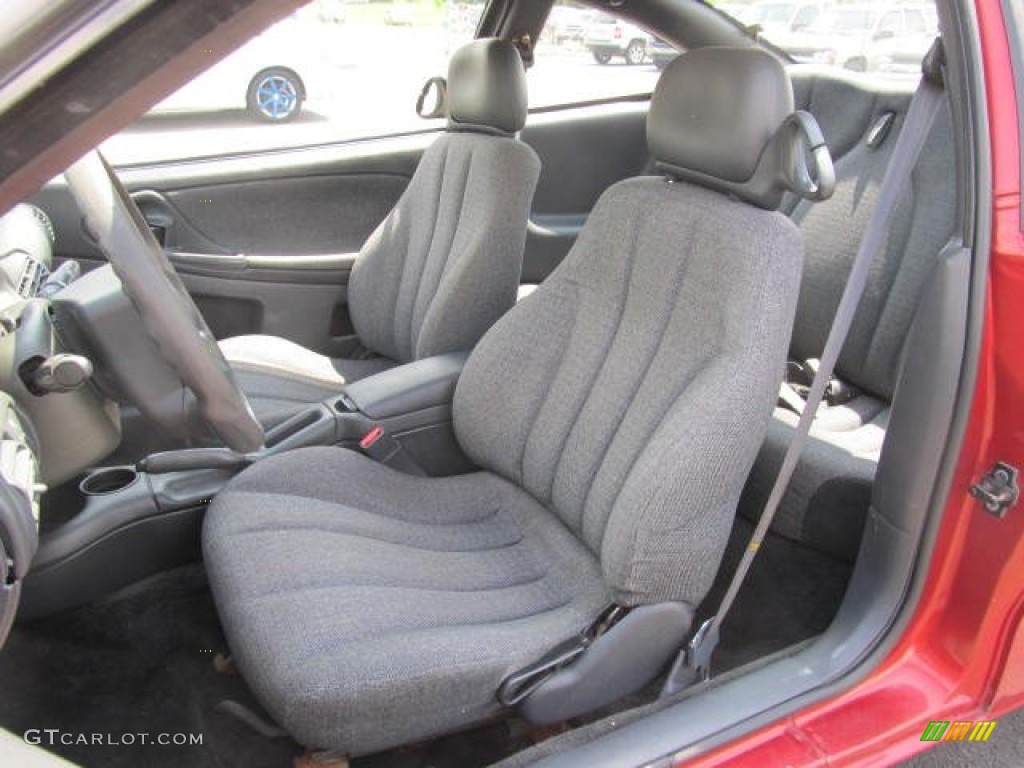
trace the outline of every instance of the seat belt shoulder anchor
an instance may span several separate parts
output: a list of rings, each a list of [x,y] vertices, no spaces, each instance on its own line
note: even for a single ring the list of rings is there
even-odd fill
[[[687,645],[678,655],[667,677],[660,696],[670,696],[690,686],[710,679],[710,666],[712,655],[719,642],[719,630],[714,615],[703,622],[691,638]]]

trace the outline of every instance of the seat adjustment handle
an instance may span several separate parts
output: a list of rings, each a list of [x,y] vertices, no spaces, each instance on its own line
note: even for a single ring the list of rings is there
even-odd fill
[[[557,671],[581,656],[591,642],[583,633],[570,638],[548,651],[541,659],[506,677],[499,687],[496,696],[501,705],[512,707],[521,702]]]

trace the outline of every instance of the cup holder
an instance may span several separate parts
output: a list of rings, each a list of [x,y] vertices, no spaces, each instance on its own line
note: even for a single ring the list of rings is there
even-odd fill
[[[133,467],[112,467],[98,470],[82,480],[79,487],[81,492],[89,496],[99,496],[114,493],[129,487],[138,480],[138,473]]]

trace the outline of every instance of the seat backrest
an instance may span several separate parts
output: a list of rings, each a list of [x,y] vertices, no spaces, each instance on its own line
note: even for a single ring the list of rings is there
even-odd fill
[[[795,306],[802,259],[800,234],[790,220],[741,183],[776,155],[771,146],[793,105],[789,79],[776,59],[757,49],[700,49],[683,55],[666,69],[652,98],[647,140],[664,178],[644,177],[615,184],[600,198],[569,255],[550,277],[492,328],[470,357],[455,394],[454,417],[458,440],[473,461],[521,486],[551,510],[600,557],[607,583],[618,603],[634,605],[674,600],[697,604],[708,588],[719,563],[741,488],[762,440],[781,377]],[[707,184],[686,183],[691,168],[694,179],[713,177]]]
[[[872,89],[861,79],[821,73],[793,76],[797,104],[816,115],[835,158],[837,185],[832,199],[818,206],[798,201],[791,215],[804,234],[806,256],[791,353],[796,360],[820,357],[850,270],[911,98],[906,88]],[[835,371],[843,380],[885,400],[891,400],[899,373],[903,347],[920,297],[937,258],[953,234],[956,220],[955,169],[951,116],[947,107],[938,117],[913,173],[911,186],[895,214],[886,247],[878,257]],[[894,116],[887,134],[879,142],[876,131],[890,114]]]
[[[511,43],[484,38],[461,48],[452,58],[448,81],[449,130],[427,149],[398,204],[366,242],[357,259],[349,282],[349,305],[355,329],[364,347],[400,362],[472,348],[481,335],[514,304],[520,276],[530,207],[541,164],[533,149],[514,138],[525,122],[527,110],[525,75],[520,56]]]

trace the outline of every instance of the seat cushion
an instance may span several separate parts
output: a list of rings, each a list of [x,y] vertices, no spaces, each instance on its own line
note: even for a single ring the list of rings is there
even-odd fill
[[[302,744],[358,755],[454,730],[498,712],[495,691],[505,676],[537,659],[558,642],[584,629],[610,602],[596,557],[553,515],[520,489],[486,471],[444,479],[404,475],[343,448],[310,448],[262,461],[240,475],[213,501],[205,522],[204,551],[214,595],[237,664],[269,712]]]
[[[862,394],[846,405],[820,409],[803,454],[780,505],[771,529],[778,533],[832,555],[851,561],[856,558],[870,502],[872,487],[888,423],[889,409],[885,402]],[[756,521],[764,507],[799,419],[797,415],[788,409],[776,408],[766,438],[741,498],[740,513]]]
[[[265,335],[244,335],[220,341],[221,350],[231,366],[256,415],[265,427],[274,427],[310,404],[318,402],[340,391],[347,384],[393,367],[398,363],[387,358],[350,359],[328,358],[283,338]]]

